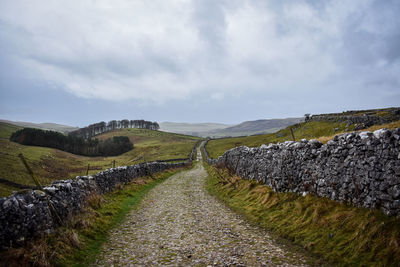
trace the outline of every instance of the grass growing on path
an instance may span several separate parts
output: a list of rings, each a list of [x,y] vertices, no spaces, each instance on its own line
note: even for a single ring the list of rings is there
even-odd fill
[[[225,202],[229,207],[274,233],[287,239],[335,265],[342,266],[399,266],[400,258],[400,220],[393,217],[384,216],[379,210],[371,210],[349,206],[324,198],[309,195],[305,197],[292,193],[275,193],[268,187],[257,182],[229,176],[227,172],[220,169],[205,165],[209,175],[207,182],[208,191]]]
[[[34,265],[45,266],[51,265],[62,266],[86,266],[93,262],[100,251],[102,245],[107,239],[109,231],[118,225],[131,210],[137,207],[148,191],[168,178],[183,169],[173,169],[153,176],[153,178],[147,177],[138,178],[127,184],[109,193],[102,196],[98,195],[93,195],[89,197],[87,206],[84,212],[76,216],[65,226],[57,230],[57,232],[48,236],[32,242],[26,247],[13,249],[3,252],[2,258],[6,259],[0,266]]]

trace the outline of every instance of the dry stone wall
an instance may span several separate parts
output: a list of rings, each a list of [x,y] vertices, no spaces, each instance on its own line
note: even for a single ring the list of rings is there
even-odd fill
[[[219,159],[210,159],[205,150],[205,155],[208,163],[225,167],[243,178],[258,180],[273,188],[276,192],[294,192],[305,195],[311,193],[321,197],[326,197],[337,201],[349,203],[359,207],[380,209],[387,215],[400,216],[400,129],[390,130],[383,129],[373,132],[348,133],[337,136],[326,144],[313,140],[308,141],[304,139],[299,142],[288,141],[283,143],[265,145],[255,148],[250,148],[243,146],[226,151]]]
[[[392,109],[372,110],[368,112],[367,111],[362,115],[353,115],[350,113],[359,113],[359,111],[349,112],[348,111],[349,115],[344,115],[339,113],[327,114],[321,114],[313,115],[310,117],[306,117],[305,121],[319,121],[340,122],[344,122],[348,124],[348,126],[353,125],[355,126],[355,130],[359,130],[364,129],[373,125],[378,125],[400,120],[400,108],[390,108]],[[389,113],[389,115],[383,116],[378,116],[376,112],[385,112],[385,111]]]
[[[56,181],[44,188],[44,191],[36,190],[28,190],[16,193],[9,197],[0,199],[0,247],[5,248],[21,243],[30,238],[41,235],[45,233],[50,233],[58,226],[57,217],[50,208],[49,203],[51,203],[62,222],[66,221],[73,215],[80,211],[89,195],[93,193],[103,194],[110,191],[119,184],[124,184],[136,178],[163,171],[172,168],[182,167],[189,165],[192,161],[188,161],[179,163],[165,163],[161,162],[143,163],[137,165],[112,168],[96,174],[92,176],[79,176],[75,179]]]

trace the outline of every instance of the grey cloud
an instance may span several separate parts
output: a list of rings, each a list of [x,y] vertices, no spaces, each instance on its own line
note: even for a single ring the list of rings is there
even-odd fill
[[[226,25],[224,11],[224,6],[226,3],[226,1],[220,1],[216,2],[212,0],[207,0],[203,1],[195,1],[193,7],[193,21],[199,32],[203,40],[207,42],[211,46],[218,46],[222,49],[225,45],[225,31]]]
[[[387,38],[385,44],[385,54],[384,52],[385,57],[388,61],[392,63],[395,62],[399,62],[400,60],[400,48],[399,50],[400,44],[400,33],[396,34],[398,35],[394,35]]]
[[[4,1],[0,13],[0,47],[12,57],[20,59],[13,64],[25,63],[20,67],[26,72],[46,82],[54,83],[80,97],[105,99],[109,100],[132,99],[151,103],[184,99],[192,101],[199,95],[213,95],[216,102],[244,96],[249,103],[272,95],[277,99],[271,103],[286,103],[290,97],[317,93],[321,97],[330,95],[329,90],[336,90],[340,96],[350,89],[361,94],[367,86],[371,91],[384,83],[386,92],[396,97],[400,78],[396,76],[400,54],[400,26],[398,16],[400,12],[398,1],[368,1],[358,0],[353,2],[305,0],[289,1],[198,1],[178,2],[161,0],[155,3],[118,0],[109,9],[102,0],[91,2],[69,2],[65,4],[65,9],[55,2],[43,3],[23,9],[23,17],[19,14],[26,3],[15,0]]]

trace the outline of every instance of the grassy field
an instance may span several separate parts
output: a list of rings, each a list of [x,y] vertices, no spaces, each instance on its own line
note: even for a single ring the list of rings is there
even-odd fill
[[[324,136],[334,135],[335,131],[335,128],[337,128],[336,132],[343,132],[346,127],[346,123],[319,122],[313,121],[312,122],[302,123],[290,126],[275,133],[243,137],[225,138],[210,140],[207,145],[207,150],[211,158],[216,158],[224,153],[225,151],[235,147],[245,145],[249,147],[256,147],[264,144],[280,142],[288,140],[293,140],[290,129],[293,129],[296,141],[304,138],[309,139]]]
[[[5,123],[0,122],[0,138],[3,139],[8,139],[11,135],[14,132],[20,129],[22,129],[22,127],[16,126],[11,124]]]
[[[109,231],[115,227],[121,222],[128,212],[137,207],[142,199],[149,190],[169,177],[183,169],[175,169],[156,174],[152,178],[148,177],[143,177],[136,179],[125,185],[118,188],[111,192],[101,196],[96,194],[89,196],[87,204],[83,212],[75,216],[65,225],[57,229],[55,233],[35,240],[20,248],[13,248],[6,251],[2,251],[0,255],[2,259],[0,266],[88,266],[95,261],[96,257],[100,251],[102,245],[107,239]]]
[[[218,170],[210,166],[206,166],[209,176],[207,180],[207,187],[209,191],[223,201],[234,210],[242,214],[255,223],[269,230],[276,235],[285,238],[298,245],[322,259],[337,266],[399,266],[400,258],[400,219],[383,215],[380,211],[364,209],[345,205],[325,198],[321,198],[311,195],[303,196],[293,193],[275,193],[269,187],[254,181],[245,180],[238,177],[230,176],[226,170]],[[316,266],[323,266],[325,262],[315,262]]]
[[[0,123],[0,178],[20,184],[34,186],[35,184],[29,176],[17,155],[21,153],[25,156],[34,173],[38,177],[42,184],[48,184],[53,181],[62,179],[73,178],[78,175],[85,175],[88,164],[90,164],[90,169],[89,174],[93,174],[112,166],[112,161],[116,160],[116,166],[132,165],[145,161],[150,161],[163,159],[184,158],[188,157],[194,144],[199,138],[191,136],[141,129],[123,129],[99,135],[97,138],[102,139],[120,135],[128,136],[134,145],[134,149],[119,156],[111,157],[90,157],[80,156],[54,149],[34,146],[26,146],[15,143],[8,140],[9,136],[15,131],[19,129],[19,127],[4,123]],[[0,183],[0,197],[9,195],[18,188]]]
[[[225,138],[210,140],[207,145],[207,151],[212,158],[216,158],[228,150],[235,147],[244,145],[250,147],[257,147],[263,144],[282,142],[289,140],[293,140],[290,129],[293,129],[293,131],[296,141],[304,138],[307,139],[316,139],[324,143],[331,139],[336,135],[345,132],[346,127],[346,123],[330,122],[322,122],[312,121],[310,122],[306,122],[290,126],[275,133],[243,137]],[[393,122],[383,125],[376,125],[361,131],[373,131],[382,128],[394,129],[400,127],[400,121]],[[355,128],[351,125],[349,128],[350,131]]]

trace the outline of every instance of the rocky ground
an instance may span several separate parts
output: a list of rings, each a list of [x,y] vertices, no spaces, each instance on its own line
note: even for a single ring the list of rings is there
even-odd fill
[[[290,252],[273,241],[266,232],[251,225],[206,192],[205,181],[207,174],[200,162],[194,169],[176,174],[150,191],[143,201],[138,209],[132,211],[120,226],[113,230],[108,241],[103,248],[94,266],[226,266],[230,265],[239,266],[306,266],[304,257],[296,253]]]

